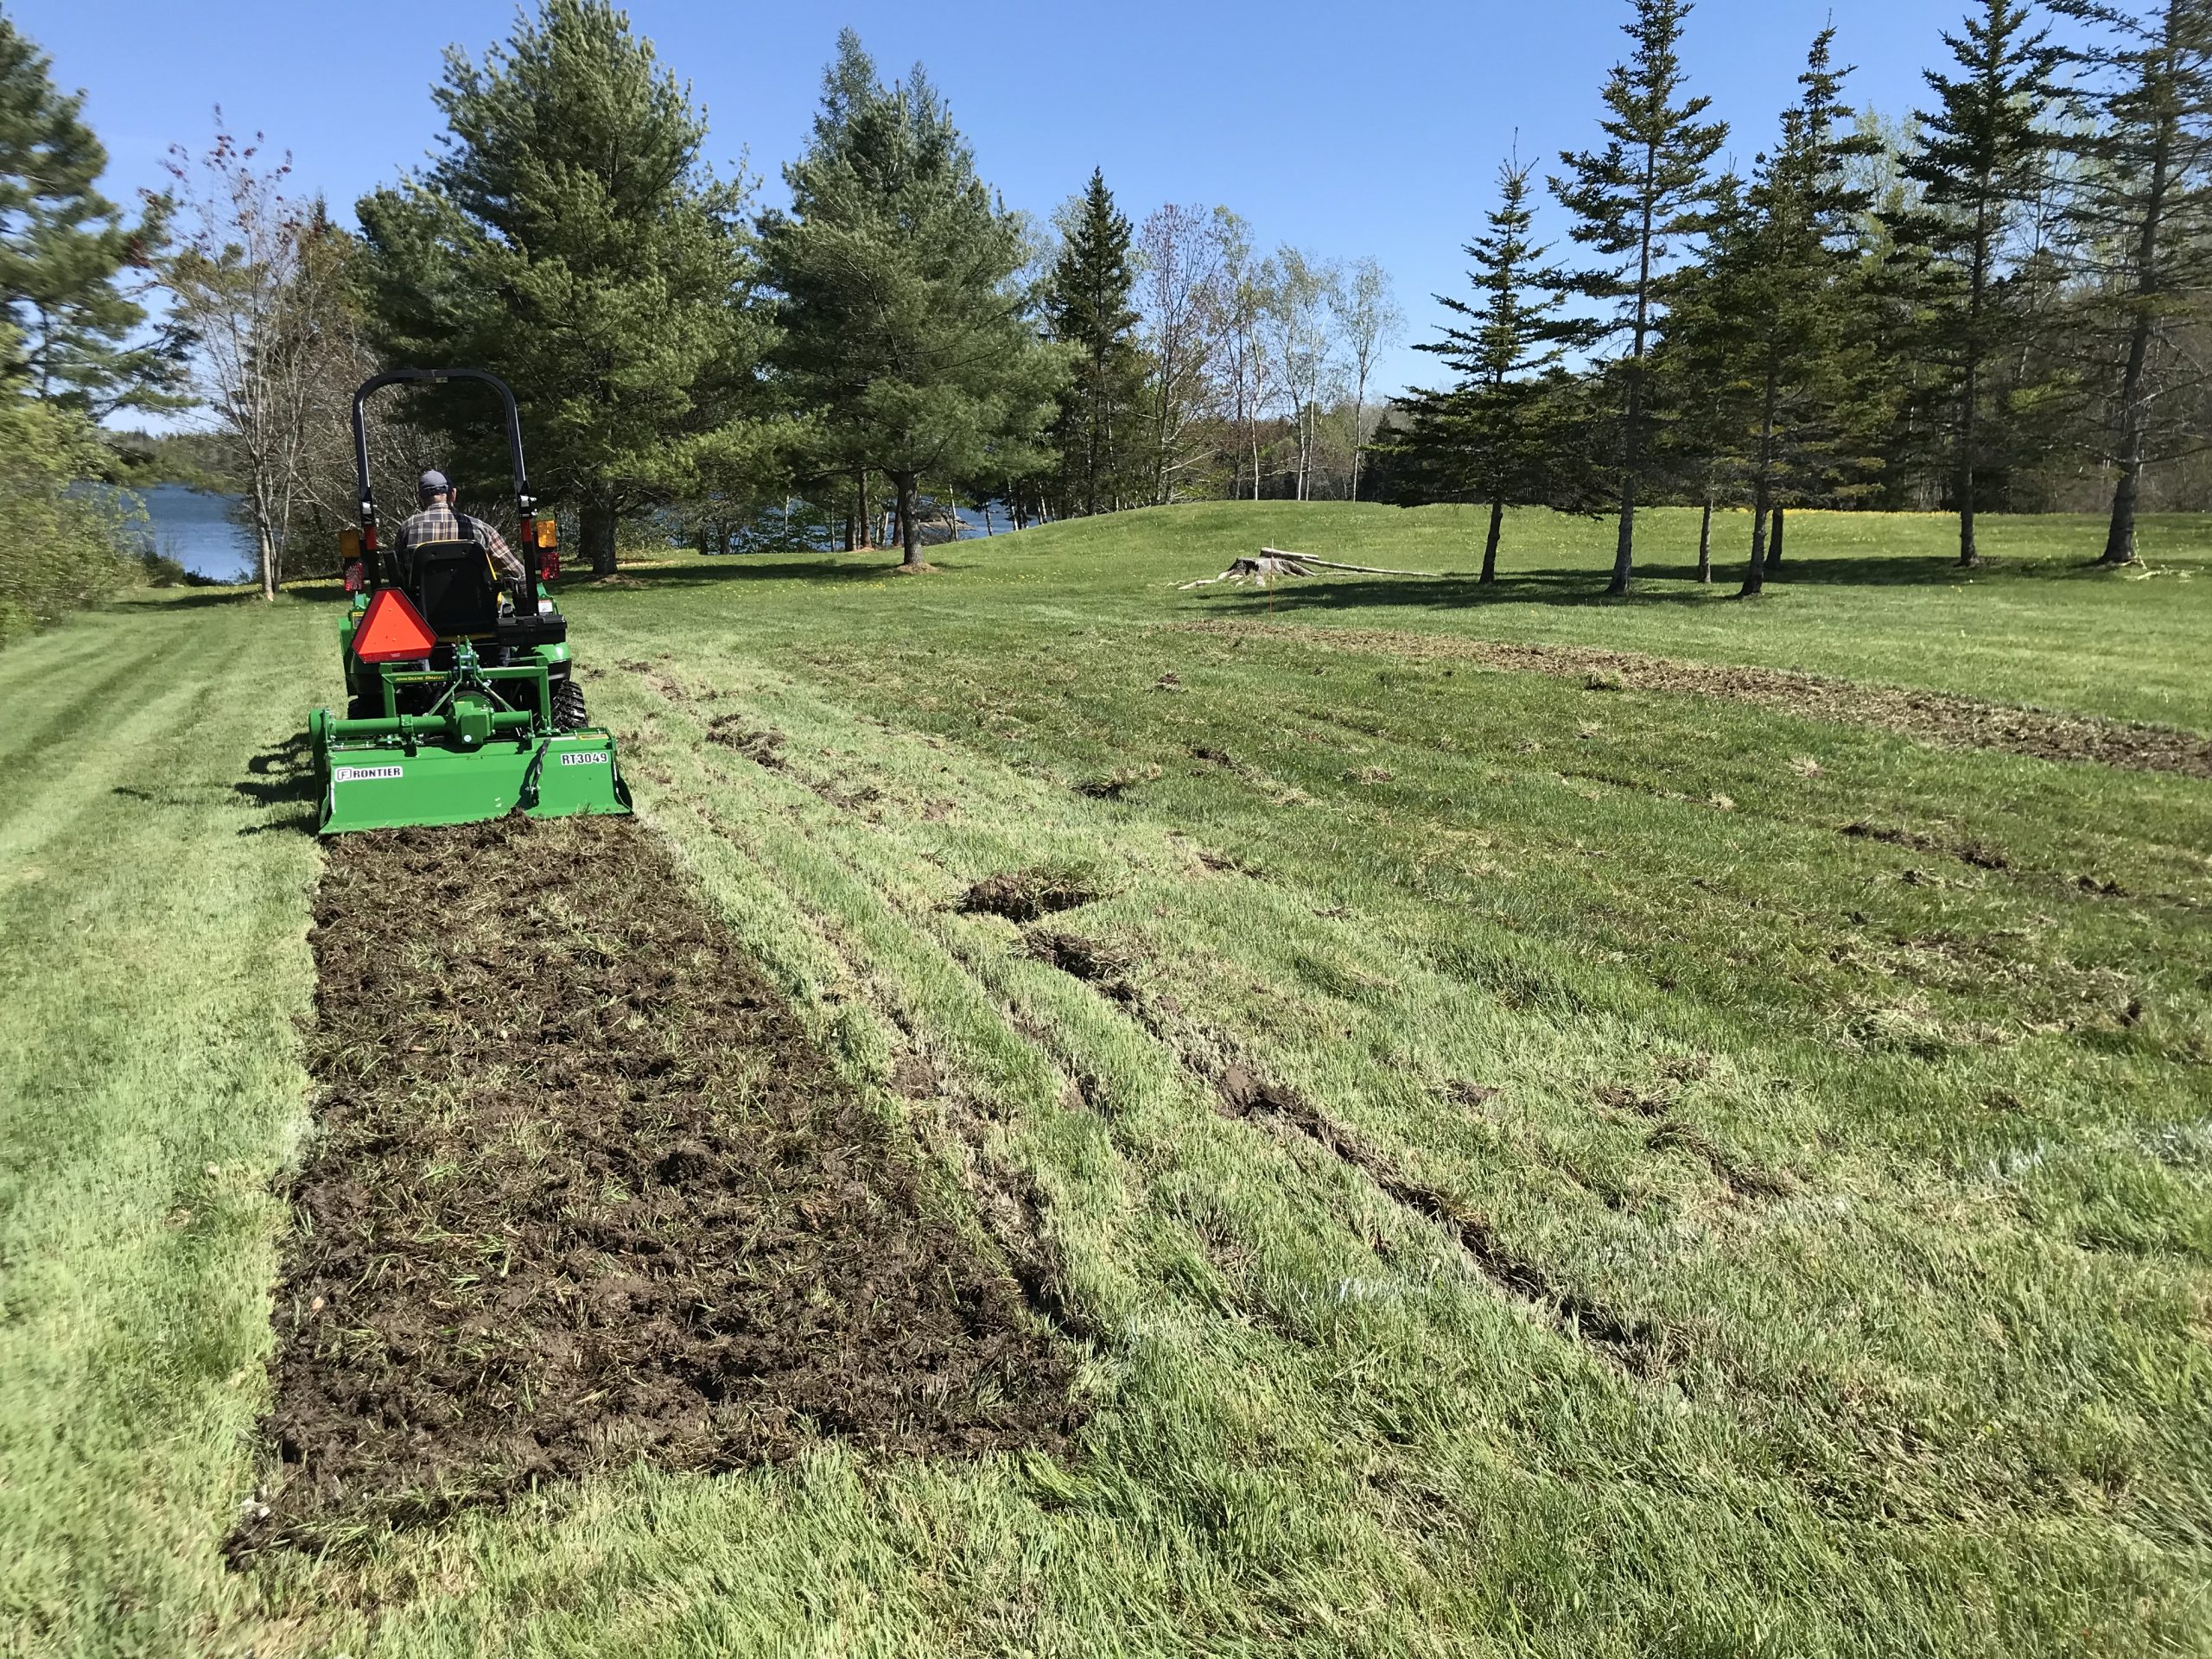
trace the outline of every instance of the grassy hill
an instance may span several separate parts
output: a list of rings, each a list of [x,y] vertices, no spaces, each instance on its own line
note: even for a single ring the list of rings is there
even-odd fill
[[[22,1652],[682,1654],[780,1652],[2145,1653],[2204,1650],[2212,1622],[2212,989],[2202,949],[2212,886],[2212,522],[2154,520],[2143,573],[2087,570],[2097,529],[2074,519],[1986,521],[1992,569],[1953,571],[1948,519],[1796,514],[1778,586],[1749,606],[1688,582],[1694,516],[1650,515],[1643,593],[1605,601],[1605,524],[1516,514],[1496,589],[1446,574],[1175,591],[1262,544],[1448,574],[1478,563],[1473,512],[1228,504],[1122,515],[941,550],[937,576],[892,577],[887,556],[666,562],[564,596],[596,716],[617,729],[644,822],[836,1072],[921,1160],[984,1249],[1050,1262],[1035,1317],[1077,1354],[1084,1424],[1068,1449],[887,1458],[830,1431],[772,1464],[706,1475],[639,1465],[226,1568],[222,1543],[256,1502],[276,1281],[312,1092],[300,1032],[315,1005],[309,912],[327,851],[308,835],[298,732],[336,684],[327,601],[181,594],[123,606],[0,653],[0,1624]]]

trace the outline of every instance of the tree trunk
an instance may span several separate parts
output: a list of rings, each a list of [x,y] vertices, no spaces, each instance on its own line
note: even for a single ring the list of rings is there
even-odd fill
[[[257,531],[259,555],[259,569],[262,594],[264,600],[272,601],[276,597],[279,585],[278,555],[271,535],[265,525]]]
[[[1766,570],[1769,575],[1778,571],[1783,559],[1785,517],[1785,508],[1779,501],[1771,507],[1771,527],[1766,561]]]
[[[1636,482],[1631,471],[1624,479],[1618,511],[1615,561],[1608,587],[1608,594],[1619,595],[1630,592],[1633,563],[1634,517],[1636,509]]]
[[[2119,477],[2113,494],[2107,542],[2099,563],[2109,566],[2129,565],[2137,562],[2135,524],[2139,498],[2141,466],[2142,432],[2132,420],[2124,432]]]
[[[2107,565],[2124,565],[2136,563],[2135,523],[2145,442],[2146,413],[2140,391],[2152,325],[2147,299],[2155,288],[2155,274],[2147,264],[2139,281],[2139,292],[2142,296],[2133,328],[2120,397],[2121,433],[2116,481],[2106,544],[2099,563]],[[2156,235],[2154,228],[2146,231],[2146,243]],[[2145,260],[2156,257],[2153,251],[2145,254]]]
[[[1703,505],[1700,534],[1696,579],[1701,584],[1709,585],[1712,581],[1711,543],[1713,505],[1712,493],[1709,488]]]
[[[1614,565],[1608,588],[1609,595],[1624,595],[1632,586],[1634,519],[1641,459],[1644,360],[1649,322],[1654,231],[1653,175],[1657,156],[1647,144],[1635,308],[1623,445],[1623,478]]]
[[[580,512],[580,536],[583,552],[596,576],[611,576],[616,573],[616,514],[611,506],[603,503],[586,502]]]
[[[898,538],[903,555],[900,569],[918,571],[925,567],[919,550],[919,527],[918,520],[917,480],[913,474],[891,474],[896,490],[896,512]]]
[[[1765,367],[1759,442],[1753,482],[1754,521],[1751,558],[1738,596],[1757,596],[1763,592],[1767,564],[1766,537],[1773,477],[1774,433],[1778,401],[1779,367],[1770,348]]]
[[[1745,577],[1738,596],[1758,596],[1763,591],[1766,564],[1768,505],[1763,483],[1756,488],[1753,507],[1754,522],[1750,560]]]
[[[874,512],[868,499],[868,469],[862,468],[856,474],[855,522],[857,527],[857,540],[852,550],[867,550],[874,546]]]
[[[1971,569],[1980,563],[1975,535],[1975,457],[1980,342],[1980,323],[1989,251],[1986,207],[1978,209],[1976,243],[1971,268],[1960,427],[1960,448],[1957,489],[1960,519],[1960,566]]]
[[[1363,423],[1363,384],[1356,392],[1354,413],[1354,440],[1350,485],[1349,499],[1357,502],[1363,448],[1362,429]]]
[[[1974,472],[1971,448],[1974,438],[1974,423],[1970,409],[1962,419],[1961,439],[1961,458],[1959,471],[1960,553],[1957,564],[1968,569],[1980,563],[1976,540],[1974,493]],[[1968,388],[1973,388],[1976,378],[1970,369],[1967,378]],[[1968,390],[1969,405],[1974,394]]]
[[[1486,540],[1479,578],[1480,584],[1495,583],[1497,558],[1501,537],[1503,503],[1502,498],[1494,496],[1491,503]]]

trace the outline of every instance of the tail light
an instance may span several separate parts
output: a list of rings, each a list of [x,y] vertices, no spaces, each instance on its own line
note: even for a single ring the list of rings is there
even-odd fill
[[[344,588],[346,594],[353,594],[360,593],[365,585],[365,569],[363,563],[357,560],[346,563],[344,571]]]
[[[546,547],[541,549],[539,558],[541,579],[547,581],[557,580],[561,574],[560,553],[557,547]]]
[[[372,522],[362,527],[362,544],[368,552],[376,552],[378,549],[378,543],[377,527]]]

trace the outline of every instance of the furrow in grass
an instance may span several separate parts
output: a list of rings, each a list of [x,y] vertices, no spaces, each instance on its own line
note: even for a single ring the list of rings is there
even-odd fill
[[[2094,762],[2113,766],[2212,778],[2212,738],[2174,728],[1994,703],[1930,691],[1767,669],[1712,664],[1573,645],[1505,644],[1449,635],[1325,626],[1309,627],[1218,622],[1179,625],[1192,631],[1285,639],[1317,650],[1473,661],[1495,669],[1529,671],[1649,692],[1677,692],[1753,703],[1812,719],[1878,726],[1938,747],[1991,749],[2040,760]]]
[[[1569,1338],[1591,1343],[1609,1359],[1639,1376],[1649,1376],[1660,1361],[1662,1338],[1649,1323],[1624,1318],[1580,1292],[1562,1287],[1544,1270],[1506,1247],[1490,1222],[1434,1188],[1412,1179],[1375,1150],[1297,1095],[1233,1062],[1221,1069],[1214,1081],[1224,1109],[1232,1115],[1287,1125],[1363,1173],[1389,1198],[1444,1227],[1482,1277],[1509,1295],[1543,1313]]]

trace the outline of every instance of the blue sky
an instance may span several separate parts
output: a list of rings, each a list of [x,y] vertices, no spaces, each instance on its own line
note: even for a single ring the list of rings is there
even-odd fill
[[[1230,205],[1249,219],[1262,246],[1289,241],[1328,257],[1375,256],[1391,273],[1416,340],[1435,326],[1432,292],[1460,287],[1460,245],[1478,224],[1499,159],[1513,142],[1543,160],[1594,142],[1598,86],[1622,48],[1625,0],[1367,0],[1367,3],[1000,3],[755,5],[718,0],[635,0],[629,15],[711,113],[710,156],[722,163],[747,156],[771,199],[781,195],[779,167],[803,144],[838,27],[855,26],[887,76],[924,61],[975,147],[982,173],[1014,206],[1046,214],[1098,165],[1133,219],[1164,200]],[[168,145],[204,146],[219,103],[232,126],[292,152],[302,188],[323,191],[343,216],[361,193],[423,160],[439,126],[428,94],[448,43],[479,55],[512,24],[509,0],[384,0],[370,6],[281,0],[13,0],[10,16],[51,54],[60,85],[87,89],[89,117],[110,149],[111,194],[160,184]],[[1919,70],[1937,60],[1964,0],[1700,0],[1690,17],[1685,53],[1693,83],[1732,124],[1731,152],[1746,162],[1770,131],[1815,31],[1833,16],[1853,102],[1900,113],[1924,98]],[[1385,365],[1386,390],[1430,372],[1430,360],[1403,348]]]

